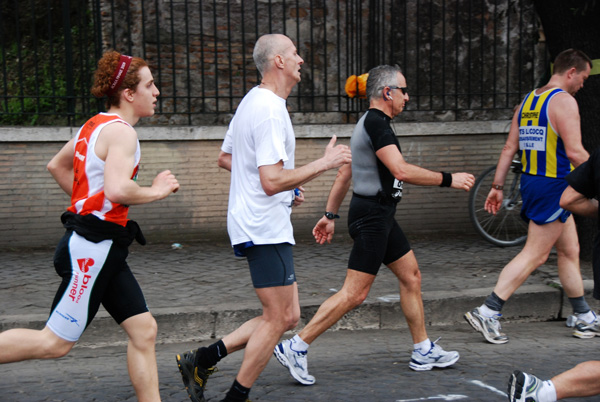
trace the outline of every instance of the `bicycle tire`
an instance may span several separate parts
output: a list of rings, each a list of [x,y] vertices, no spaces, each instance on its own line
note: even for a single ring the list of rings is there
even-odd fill
[[[495,175],[496,166],[491,166],[483,171],[479,176],[470,192],[469,199],[469,213],[472,224],[478,233],[487,241],[497,246],[506,247],[521,245],[526,241],[528,224],[519,217],[522,203],[520,192],[520,171],[510,170],[505,184],[503,205],[496,215],[488,213],[484,207],[487,196]]]

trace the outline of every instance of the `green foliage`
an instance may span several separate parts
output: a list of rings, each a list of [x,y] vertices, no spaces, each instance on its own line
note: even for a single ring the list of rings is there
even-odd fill
[[[68,50],[72,56],[72,77],[67,77],[65,38],[61,23],[56,24],[53,30],[47,31],[22,29],[19,35],[8,35],[4,37],[11,43],[0,43],[0,125],[65,125],[83,122],[90,114],[91,97],[89,90],[91,83],[91,66],[95,65],[93,41],[86,40],[85,30],[88,38],[94,29],[90,17],[85,21],[77,20],[78,25],[71,27],[70,34],[73,48]],[[73,94],[68,95],[67,82],[73,85]]]
[[[39,61],[37,74],[29,68],[23,68],[22,80],[12,79],[10,73],[7,83],[7,95],[0,106],[0,124],[7,125],[38,125],[44,122],[51,123],[56,117],[52,116],[54,112],[67,113],[66,104],[60,105],[60,98],[66,95],[64,72],[54,79],[48,78],[53,75],[50,70],[51,60],[43,58]],[[16,71],[19,67],[7,63],[9,70]]]

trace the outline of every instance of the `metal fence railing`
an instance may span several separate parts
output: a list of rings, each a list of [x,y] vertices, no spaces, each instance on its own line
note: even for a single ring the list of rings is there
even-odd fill
[[[245,1],[199,0],[6,0],[0,3],[0,125],[77,125],[103,108],[103,103],[90,95],[91,78],[96,62],[104,50],[109,48],[145,58],[149,63],[161,93],[156,115],[145,123],[177,125],[223,124],[229,121],[243,95],[260,80],[252,60],[252,46],[260,35],[271,32],[285,33],[293,39],[305,61],[302,71],[302,82],[294,89],[288,101],[295,123],[351,123],[366,106],[366,101],[347,97],[344,91],[345,79],[352,74],[362,74],[378,64],[397,63],[403,68],[410,90],[411,101],[403,115],[405,119],[422,121],[508,118],[521,96],[538,82],[547,65],[545,45],[538,42],[538,25],[531,0],[249,0]]]

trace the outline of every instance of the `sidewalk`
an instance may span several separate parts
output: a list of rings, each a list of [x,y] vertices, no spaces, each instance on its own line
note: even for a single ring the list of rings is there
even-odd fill
[[[136,245],[131,247],[128,262],[141,285],[149,306],[159,325],[159,343],[201,340],[223,336],[248,319],[260,313],[260,305],[251,285],[246,260],[235,258],[229,244],[216,244],[208,242],[186,244],[180,249],[172,249],[170,244]],[[481,303],[492,290],[501,269],[521,248],[498,248],[477,237],[466,236],[455,238],[412,238],[411,242],[422,272],[422,287],[427,325],[451,325],[463,322],[463,314]],[[16,327],[42,328],[45,323],[59,280],[52,266],[53,249],[8,251],[1,254],[0,277],[0,330]],[[351,243],[344,241],[322,246],[305,240],[299,241],[294,250],[295,263],[302,313],[299,329],[308,321],[322,302],[342,286]],[[536,271],[507,303],[503,312],[504,320],[543,321],[564,318],[571,312],[559,286],[549,286],[558,283],[555,253]],[[397,279],[383,266],[367,300],[341,320],[333,329],[386,329],[407,328],[400,308]],[[127,341],[122,331],[102,309],[79,343],[94,346],[115,345]],[[597,309],[599,303],[591,298],[591,264],[583,262],[582,267],[588,303]]]

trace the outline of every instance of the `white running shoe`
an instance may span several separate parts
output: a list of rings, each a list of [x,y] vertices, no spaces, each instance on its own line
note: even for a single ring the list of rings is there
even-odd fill
[[[290,374],[295,380],[304,385],[313,385],[316,381],[314,376],[308,374],[307,363],[307,351],[296,351],[292,349],[293,344],[292,340],[285,340],[275,346],[274,354],[277,359],[283,366],[288,368]]]
[[[586,321],[578,319],[575,325],[574,329],[573,336],[583,339],[588,339],[593,338],[596,336],[600,336],[600,317],[594,314],[596,319],[591,323],[587,323]]]
[[[469,312],[464,315],[465,320],[477,331],[481,333],[488,342],[495,344],[503,344],[508,342],[508,336],[500,331],[501,327],[499,320],[501,316],[500,314],[489,318],[482,315],[478,307]]]
[[[510,402],[539,402],[540,400],[538,393],[542,387],[543,383],[540,379],[535,376],[517,370],[514,371],[509,380],[508,391]]]
[[[459,358],[459,353],[455,351],[445,351],[433,341],[431,348],[425,355],[421,354],[418,350],[414,350],[412,354],[409,366],[412,370],[419,371],[428,371],[435,367],[441,368],[450,366],[457,362]]]

